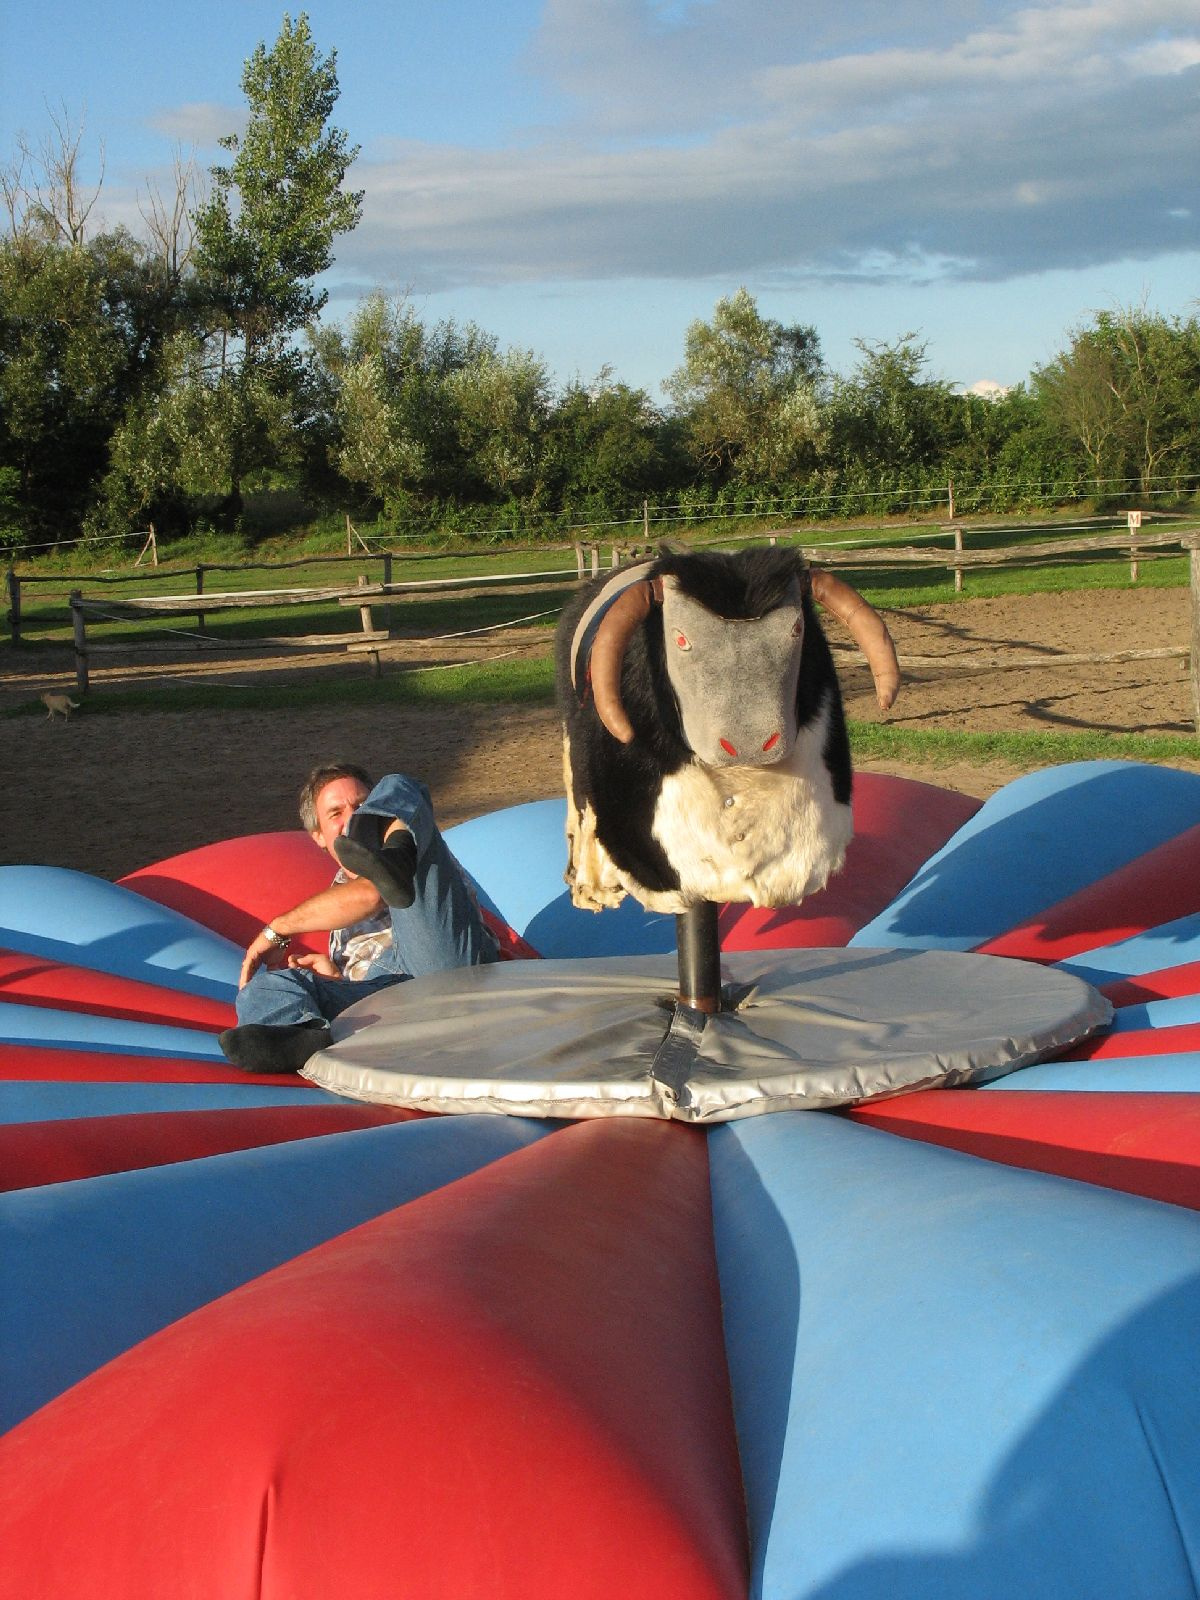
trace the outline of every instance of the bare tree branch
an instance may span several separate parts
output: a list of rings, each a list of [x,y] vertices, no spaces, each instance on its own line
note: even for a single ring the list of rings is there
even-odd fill
[[[85,243],[87,222],[103,185],[105,161],[104,145],[99,146],[100,177],[92,189],[84,185],[80,176],[80,152],[85,124],[83,113],[75,123],[64,104],[57,112],[49,111],[51,130],[34,150],[23,135],[17,141],[21,175],[27,164],[31,174],[29,181],[22,183],[18,198],[24,207],[19,229],[24,235],[38,230],[75,248]]]
[[[148,232],[151,249],[169,283],[177,283],[190,261],[194,250],[194,231],[191,218],[197,199],[197,173],[194,146],[185,159],[180,146],[176,144],[173,150],[173,190],[168,201],[153,180],[149,180],[145,205],[139,195],[139,210]]]

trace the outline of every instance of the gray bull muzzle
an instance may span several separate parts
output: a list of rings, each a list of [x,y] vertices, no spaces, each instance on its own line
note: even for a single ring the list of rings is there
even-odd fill
[[[662,611],[667,672],[679,706],[685,739],[699,761],[710,767],[775,764],[790,755],[797,737],[796,699],[805,622],[798,587],[793,600],[757,619],[724,619],[681,592],[669,576],[663,579]]]

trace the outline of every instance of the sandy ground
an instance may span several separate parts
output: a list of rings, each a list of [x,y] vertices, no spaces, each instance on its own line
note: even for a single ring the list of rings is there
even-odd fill
[[[256,660],[187,656],[173,660],[141,653],[92,671],[93,694],[134,681],[162,686],[162,711],[95,717],[85,707],[66,723],[39,718],[0,718],[0,862],[63,865],[113,879],[140,866],[221,838],[295,826],[295,792],[310,766],[324,759],[353,759],[374,770],[404,769],[428,781],[444,826],[497,807],[561,793],[561,754],[554,710],[521,706],[419,710],[390,706],[263,712],[184,712],[170,709],[173,683],[220,676],[231,682],[284,681],[309,672],[369,673],[366,661],[343,654]],[[1094,730],[1186,735],[1193,731],[1191,691],[1185,659],[1160,659],[1090,668],[1041,665],[1014,670],[956,671],[955,659],[1036,657],[1185,645],[1189,628],[1187,591],[1132,591],[966,601],[957,605],[888,613],[901,657],[938,656],[945,665],[908,667],[901,696],[888,719],[899,726],[981,730]],[[934,765],[887,762],[873,767],[984,797],[1026,769],[1001,763]],[[30,673],[30,654],[1,646],[0,709],[31,701],[42,689],[72,685],[71,661],[38,658],[38,674]],[[838,651],[848,714],[862,720],[879,717],[865,669]],[[384,673],[402,670],[405,659],[461,659],[468,647],[452,645],[389,654]],[[510,634],[492,649],[548,649],[545,635],[516,639]],[[830,639],[838,647],[845,638],[831,622]],[[1200,771],[1200,761],[1181,758],[1176,764]]]

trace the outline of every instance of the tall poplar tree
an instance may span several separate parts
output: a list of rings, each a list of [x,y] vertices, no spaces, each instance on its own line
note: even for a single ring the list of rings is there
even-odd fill
[[[335,51],[323,56],[314,43],[307,16],[301,13],[294,23],[286,13],[274,46],[259,45],[243,67],[242,86],[249,109],[245,130],[220,141],[232,160],[211,170],[211,195],[195,214],[196,273],[209,307],[217,385],[229,403],[220,407],[233,430],[229,490],[236,508],[243,479],[251,470],[271,465],[271,453],[283,447],[277,428],[247,427],[251,415],[278,416],[281,401],[298,402],[302,362],[293,337],[314,321],[328,297],[313,281],[332,264],[334,239],[358,225],[363,193],[344,190],[345,177],[358,151],[329,120],[339,95]]]

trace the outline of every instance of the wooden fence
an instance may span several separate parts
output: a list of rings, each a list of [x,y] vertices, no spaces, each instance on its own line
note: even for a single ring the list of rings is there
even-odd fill
[[[346,563],[346,556],[305,558],[272,564],[197,564],[194,593],[126,596],[109,600],[74,588],[69,597],[74,637],[77,687],[87,692],[89,657],[111,647],[87,639],[88,619],[147,619],[172,615],[194,615],[197,634],[204,636],[206,617],[217,610],[335,603],[360,609],[360,631],[260,639],[258,643],[295,648],[343,646],[350,651],[367,653],[376,672],[391,635],[391,602],[444,592],[485,593],[504,586],[542,587],[569,584],[653,552],[645,545],[579,543],[555,548],[573,551],[574,565],[534,571],[395,581],[393,561],[417,558],[386,553],[369,558],[381,563],[378,580],[360,571],[353,584],[211,592],[204,585],[210,573],[248,570],[280,570],[324,562]],[[1182,526],[1150,533],[1131,518],[1128,531],[974,549],[966,548],[962,527],[940,527],[936,534],[953,540],[951,549],[927,545],[808,545],[802,542],[810,527],[780,528],[755,538],[797,545],[808,559],[822,566],[863,571],[903,567],[944,568],[954,573],[956,590],[962,588],[964,573],[984,567],[1050,564],[1110,552],[1122,552],[1129,561],[1131,582],[1137,582],[1142,563],[1183,549],[1190,554],[1191,634],[1187,643],[1135,651],[1029,658],[955,657],[955,671],[1061,667],[1189,657],[1195,726],[1200,734],[1200,529]],[[62,576],[18,575],[10,569],[8,579],[12,635],[19,638],[22,584],[65,581]],[[905,657],[911,666],[944,665],[942,657]],[[129,583],[128,577],[89,576],[89,584]],[[179,579],[180,573],[158,569],[143,576]],[[376,626],[374,610],[386,608],[385,627]],[[203,637],[195,642],[212,647],[217,642]]]
[[[75,589],[68,598],[72,617],[77,690],[87,693],[90,655],[119,648],[88,641],[87,626],[88,618],[108,620],[161,618],[165,615],[195,615],[201,629],[206,615],[222,610],[336,603],[344,607],[357,607],[360,614],[360,632],[258,638],[256,644],[299,649],[343,647],[351,651],[367,649],[373,655],[373,671],[380,671],[379,651],[391,637],[390,627],[378,628],[374,625],[373,606],[406,596],[453,592],[483,593],[505,586],[533,588],[579,582],[583,566],[574,569],[560,568],[528,573],[512,573],[394,582],[372,582],[362,573],[353,586],[315,587],[95,599]],[[240,641],[227,648],[246,648]],[[204,639],[205,646],[214,647],[215,641]]]

